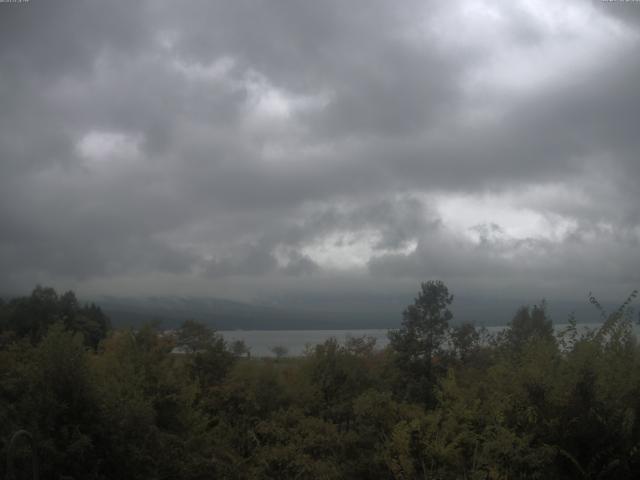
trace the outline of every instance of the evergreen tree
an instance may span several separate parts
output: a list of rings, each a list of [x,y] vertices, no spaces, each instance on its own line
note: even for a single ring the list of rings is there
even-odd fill
[[[401,381],[405,384],[407,397],[412,400],[429,403],[432,399],[431,391],[435,382],[434,365],[439,359],[449,323],[453,316],[449,308],[453,300],[453,296],[442,281],[431,281],[421,284],[421,290],[413,304],[408,306],[403,313],[403,321],[400,329],[389,332],[390,346],[395,355],[396,364],[401,374]]]

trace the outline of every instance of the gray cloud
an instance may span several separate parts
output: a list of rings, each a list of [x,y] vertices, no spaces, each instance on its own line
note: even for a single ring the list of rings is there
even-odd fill
[[[307,255],[303,255],[299,253],[294,253],[289,261],[283,270],[286,274],[295,276],[308,275],[314,274],[320,270],[320,267]]]
[[[225,258],[221,260],[214,260],[209,263],[206,271],[207,275],[214,277],[222,277],[232,275],[262,275],[276,270],[278,264],[276,258],[271,254],[256,247],[252,246],[251,248],[234,258]]]
[[[0,286],[4,290],[22,290],[43,279],[93,290],[155,292],[159,284],[133,279],[158,277],[169,291],[172,280],[199,292],[235,296],[250,288],[267,296],[338,287],[346,292],[398,290],[435,275],[477,292],[508,286],[515,293],[544,288],[567,294],[609,284],[613,294],[638,282],[634,250],[640,236],[639,139],[635,128],[640,101],[635,91],[640,75],[638,14],[615,3],[574,1],[552,6],[543,1],[497,5],[481,2],[368,2],[346,8],[344,2],[257,4],[253,2],[44,2],[33,0],[26,4],[0,4]],[[470,197],[464,211],[442,210],[443,201]],[[496,198],[492,215],[473,210],[487,194]],[[536,231],[524,217],[532,215],[548,221]],[[521,227],[513,213],[522,212]]]

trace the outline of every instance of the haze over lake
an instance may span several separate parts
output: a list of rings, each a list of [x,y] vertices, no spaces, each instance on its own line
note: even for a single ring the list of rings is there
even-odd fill
[[[219,331],[226,341],[243,340],[250,349],[252,356],[269,357],[275,356],[271,349],[277,346],[286,347],[289,356],[303,355],[308,346],[312,348],[330,338],[334,338],[341,342],[350,337],[359,337],[366,336],[376,338],[376,348],[385,348],[389,342],[387,335],[389,329],[361,329],[359,330],[248,330]],[[592,324],[582,324],[578,326],[580,333],[603,325],[594,323]],[[486,327],[488,334],[495,334],[506,328],[501,326]],[[555,324],[554,328],[557,333],[566,328],[569,324]],[[633,328],[636,334],[640,333],[640,329],[637,325]]]

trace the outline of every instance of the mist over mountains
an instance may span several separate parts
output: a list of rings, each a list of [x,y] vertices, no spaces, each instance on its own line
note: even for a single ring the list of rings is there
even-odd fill
[[[198,320],[218,330],[312,330],[396,328],[400,325],[403,310],[412,300],[411,294],[404,297],[339,298],[325,299],[318,297],[292,300],[287,303],[245,302],[209,297],[157,296],[137,297],[104,296],[93,299],[109,316],[114,326],[139,326],[150,321],[159,321],[161,328],[176,328],[186,319]],[[497,300],[462,297],[455,299],[453,307],[454,316],[453,323],[472,322],[479,326],[489,326],[506,325],[521,304],[513,300]],[[585,298],[584,302],[553,301],[548,303],[549,314],[555,323],[565,323],[573,311],[579,323],[594,323],[599,321],[598,313]],[[616,304],[604,303],[605,308],[613,310]]]

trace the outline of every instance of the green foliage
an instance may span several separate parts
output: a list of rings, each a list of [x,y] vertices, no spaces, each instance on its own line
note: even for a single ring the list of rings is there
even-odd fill
[[[87,478],[97,478],[95,464],[97,453],[94,442],[95,424],[97,417],[95,409],[96,394],[81,334],[65,331],[62,323],[53,325],[37,347],[29,347],[25,344],[15,345],[3,353],[2,377],[9,381],[2,383],[2,404],[9,400],[8,410],[3,415],[3,436],[6,440],[10,433],[20,428],[26,428],[34,437],[42,464],[41,473],[45,479],[57,472],[75,476],[80,472]]]
[[[277,346],[273,346],[270,350],[275,355],[278,360],[284,357],[288,354],[288,349],[285,347],[281,345],[275,345]]]
[[[234,353],[229,350],[222,336],[218,334],[204,324],[191,320],[186,320],[178,330],[176,340],[178,347],[186,352],[188,370],[192,378],[198,382],[199,386],[203,389],[221,382],[227,374],[236,360]]]
[[[243,340],[235,340],[231,346],[231,350],[236,357],[241,357],[246,356],[250,358],[251,354],[250,353],[250,349]]]
[[[398,389],[405,385],[405,398],[415,401],[420,401],[430,404],[433,399],[433,390],[436,380],[437,361],[442,355],[442,347],[445,340],[449,322],[453,317],[449,307],[453,301],[453,297],[444,283],[440,281],[430,281],[421,284],[421,290],[413,304],[408,306],[403,313],[402,325],[399,330],[389,332],[390,345],[393,352],[398,371],[402,374],[398,380]]]
[[[528,342],[542,340],[553,342],[555,340],[552,321],[548,317],[546,311],[546,303],[543,301],[540,306],[535,305],[531,308],[527,306],[520,307],[504,332],[504,341],[511,350],[517,352],[522,350]]]
[[[316,412],[322,412],[323,417],[332,419],[336,424],[349,428],[349,424],[353,419],[352,402],[359,394],[374,385],[373,348],[374,340],[365,338],[353,338],[348,340],[345,345],[340,345],[335,338],[330,338],[322,344],[317,345],[307,357],[305,367],[305,375],[311,384],[314,394],[309,406]]]
[[[81,306],[72,290],[60,295],[52,288],[37,286],[28,297],[14,298],[7,303],[0,304],[0,345],[18,339],[28,338],[34,344],[40,341],[46,334],[49,328],[59,322],[63,324],[67,330],[80,333],[85,344],[95,349],[101,340],[105,338],[110,328],[110,323],[108,318],[99,307],[93,304]]]
[[[247,478],[281,480],[304,478],[310,478],[326,480],[345,478],[340,474],[340,435],[334,424],[315,417],[308,416],[298,409],[289,409],[274,414],[269,420],[259,423],[256,428],[256,441],[257,447],[254,463]]]
[[[211,328],[202,323],[192,320],[185,320],[177,331],[176,339],[176,343],[188,353],[193,354],[207,349],[213,344],[220,341],[220,339]]]
[[[464,363],[468,361],[473,355],[477,353],[480,348],[480,333],[473,324],[468,323],[464,323],[451,328],[450,333],[451,350],[455,358]]]
[[[162,333],[151,323],[137,330],[118,330],[91,338],[83,317],[92,307],[80,307],[72,294],[57,295],[53,290],[38,288],[32,296],[0,304],[3,339],[0,349],[0,478],[5,478],[8,441],[15,432],[24,428],[32,434],[40,457],[42,478],[109,479],[344,479],[540,479],[632,479],[640,475],[640,349],[632,330],[631,297],[611,314],[603,313],[604,324],[593,332],[583,332],[574,320],[555,338],[543,306],[519,309],[505,332],[489,343],[472,324],[449,328],[451,296],[442,282],[429,282],[405,313],[402,329],[392,335],[391,347],[378,351],[372,338],[329,339],[298,358],[245,358],[246,346],[228,347],[220,335],[198,322],[187,322],[174,334]],[[24,446],[14,452],[19,480],[30,472],[28,449]]]

